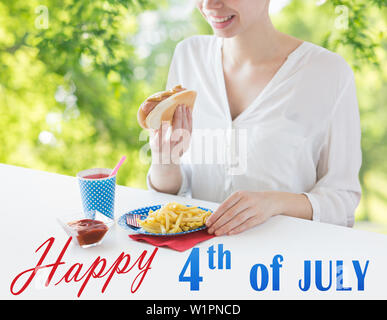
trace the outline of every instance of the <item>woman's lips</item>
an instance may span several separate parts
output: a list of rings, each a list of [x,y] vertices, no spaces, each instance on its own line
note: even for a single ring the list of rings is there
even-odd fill
[[[209,16],[208,19],[213,27],[217,29],[223,29],[230,25],[233,21],[235,17],[235,15],[231,15],[229,16],[221,17]]]

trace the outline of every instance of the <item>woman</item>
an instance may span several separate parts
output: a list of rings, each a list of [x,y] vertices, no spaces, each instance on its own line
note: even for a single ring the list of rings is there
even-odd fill
[[[167,89],[179,83],[187,88],[196,90],[198,95],[193,114],[184,106],[179,106],[174,116],[171,135],[166,134],[167,128],[164,124],[151,139],[152,163],[147,179],[148,187],[163,192],[185,196],[190,193],[192,197],[222,203],[207,222],[208,231],[217,235],[240,233],[278,214],[347,226],[352,226],[354,222],[354,213],[360,199],[361,191],[358,175],[361,164],[360,125],[353,72],[340,56],[314,44],[291,37],[276,30],[272,24],[268,13],[270,0],[215,0],[210,1],[197,1],[197,6],[203,16],[213,28],[214,36],[195,36],[180,42],[176,48],[169,71]],[[230,162],[194,163],[191,158],[199,151],[194,151],[193,144],[196,131],[220,129],[224,130],[225,134],[218,136],[225,148],[205,148],[202,152],[229,157],[231,148],[239,138],[245,137],[246,152],[240,149],[236,157],[246,165],[237,173],[230,171]],[[170,152],[183,139],[186,147],[179,153]],[[168,157],[173,161],[160,163],[160,158]],[[234,141],[228,130],[238,133]],[[189,133],[177,135],[181,138],[176,141],[176,132]]]

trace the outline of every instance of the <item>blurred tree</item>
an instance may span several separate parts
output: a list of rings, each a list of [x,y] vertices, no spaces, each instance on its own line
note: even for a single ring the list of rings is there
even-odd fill
[[[142,92],[148,84],[135,82],[132,74],[137,61],[130,39],[137,31],[136,15],[147,9],[154,9],[156,1],[160,6],[160,1],[126,0],[93,1],[87,0],[78,1],[68,0],[60,2],[54,0],[25,2],[12,0],[6,1],[1,0],[0,5],[0,104],[1,108],[0,161],[66,173],[73,174],[80,169],[92,166],[112,166],[123,152],[138,152],[140,145],[138,139],[140,130],[136,124],[135,108],[130,108],[131,104],[137,105],[142,99]],[[141,166],[136,166],[134,161],[131,169],[122,175],[121,182],[128,181],[128,176],[134,177]]]

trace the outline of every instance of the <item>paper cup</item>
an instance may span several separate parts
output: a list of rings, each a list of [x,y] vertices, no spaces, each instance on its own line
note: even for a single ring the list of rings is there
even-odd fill
[[[87,178],[85,177],[96,175],[109,175],[112,171],[112,169],[104,168],[95,168],[78,172],[77,176],[80,188],[83,207],[85,213],[94,210],[98,211],[109,218],[114,219],[114,204],[115,196],[116,176],[101,178]]]

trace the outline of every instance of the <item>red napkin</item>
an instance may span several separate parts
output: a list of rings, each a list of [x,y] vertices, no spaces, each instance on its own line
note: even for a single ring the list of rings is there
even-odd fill
[[[197,244],[201,242],[215,237],[215,234],[209,234],[206,229],[200,231],[194,232],[183,235],[175,236],[152,236],[148,235],[140,234],[129,235],[130,238],[137,241],[141,240],[151,244],[155,246],[165,246],[170,248],[181,252],[191,248]]]

